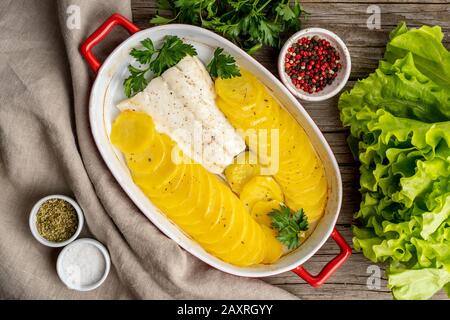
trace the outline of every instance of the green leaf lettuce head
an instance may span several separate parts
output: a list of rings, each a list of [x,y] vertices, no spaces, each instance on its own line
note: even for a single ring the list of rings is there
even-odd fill
[[[450,53],[442,44],[443,35],[440,28],[424,26],[418,29],[409,29],[403,22],[391,34],[384,58],[375,72],[365,79],[358,81],[351,91],[343,93],[339,100],[340,117],[343,125],[350,128],[349,145],[360,163],[360,190],[362,198],[359,210],[355,215],[356,222],[353,228],[353,241],[355,249],[360,250],[371,261],[388,263],[388,284],[396,299],[427,299],[443,288],[449,293],[450,284]]]

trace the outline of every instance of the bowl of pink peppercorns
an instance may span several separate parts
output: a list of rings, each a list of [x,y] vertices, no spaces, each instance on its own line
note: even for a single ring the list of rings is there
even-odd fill
[[[278,69],[280,78],[284,84],[294,95],[303,100],[310,101],[321,101],[332,97],[341,91],[345,85],[349,77],[351,68],[351,60],[349,52],[343,41],[334,33],[325,29],[319,28],[307,28],[296,33],[287,40],[280,52],[278,64]]]

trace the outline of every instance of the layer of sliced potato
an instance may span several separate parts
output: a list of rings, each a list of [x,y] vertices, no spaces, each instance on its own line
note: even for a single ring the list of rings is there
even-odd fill
[[[323,215],[327,199],[327,181],[322,163],[315,151],[306,133],[294,118],[286,111],[279,104],[270,94],[263,84],[247,71],[241,70],[242,77],[216,80],[215,87],[218,96],[216,101],[219,107],[234,127],[242,132],[255,128],[267,130],[268,136],[266,140],[254,147],[250,142],[250,138],[243,135],[250,151],[256,153],[260,162],[267,166],[278,162],[278,170],[273,173],[273,177],[280,187],[285,198],[284,203],[293,210],[304,209],[310,223],[317,221]],[[244,89],[247,97],[244,102],[240,94]],[[274,139],[270,133],[275,129],[279,131]],[[231,181],[235,181],[234,175],[230,174],[225,176]],[[240,191],[242,200],[244,191]],[[230,171],[237,170],[233,167]],[[244,204],[248,200],[243,200]]]
[[[157,207],[164,213],[186,233],[196,241],[208,252],[225,261],[238,266],[247,266],[274,261],[277,252],[281,249],[281,245],[275,238],[273,233],[270,237],[250,214],[246,207],[232,190],[217,177],[198,164],[174,163],[171,158],[172,148],[176,145],[169,137],[156,131],[150,117],[143,113],[131,111],[124,111],[115,120],[112,127],[111,140],[123,153],[134,181]],[[271,192],[275,188],[274,197],[280,198],[278,186],[274,180],[254,188],[259,191],[258,198],[265,199],[262,189],[267,188]]]

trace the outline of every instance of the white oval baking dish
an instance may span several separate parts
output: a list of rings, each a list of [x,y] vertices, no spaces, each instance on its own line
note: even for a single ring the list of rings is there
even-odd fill
[[[81,46],[80,51],[97,76],[92,87],[89,106],[89,114],[92,133],[97,146],[106,164],[123,189],[148,219],[164,233],[193,255],[212,266],[227,273],[248,277],[265,277],[292,270],[313,286],[319,286],[351,255],[351,249],[334,227],[340,210],[342,197],[342,184],[339,169],[335,158],[323,135],[305,110],[289,91],[283,86],[281,82],[253,58],[229,41],[218,35],[205,29],[189,25],[174,24],[150,28],[141,31],[135,25],[119,14],[114,14],[99,27]],[[196,48],[199,58],[204,62],[209,61],[215,48],[222,47],[225,51],[234,56],[238,64],[251,72],[270,89],[272,93],[295,118],[305,130],[324,164],[329,187],[328,201],[324,215],[311,235],[298,249],[283,257],[277,263],[270,265],[259,265],[251,267],[238,267],[224,262],[208,253],[199,245],[186,235],[161,212],[141,191],[134,183],[121,154],[110,142],[109,137],[112,122],[119,112],[115,105],[125,98],[122,85],[124,79],[127,75],[127,67],[132,61],[129,53],[132,48],[138,47],[143,39],[150,38],[157,44],[167,35],[176,35]],[[314,276],[308,273],[301,265],[306,261],[323,245],[331,235],[341,249],[340,254],[330,261],[318,275]],[[118,24],[129,31],[132,35],[115,49],[104,62],[100,63],[92,53],[92,48],[104,38]]]

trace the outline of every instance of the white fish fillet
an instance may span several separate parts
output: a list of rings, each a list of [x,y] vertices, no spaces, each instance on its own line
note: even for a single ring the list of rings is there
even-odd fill
[[[152,79],[145,89],[131,98],[121,102],[116,106],[121,110],[129,109],[146,112],[153,118],[157,131],[166,134],[174,140],[182,151],[197,162],[201,164],[212,173],[219,174],[232,162],[235,156],[245,150],[245,142],[228,121],[215,104],[215,93],[212,80],[203,64],[195,57],[186,56],[177,65],[167,70],[159,77]]]

